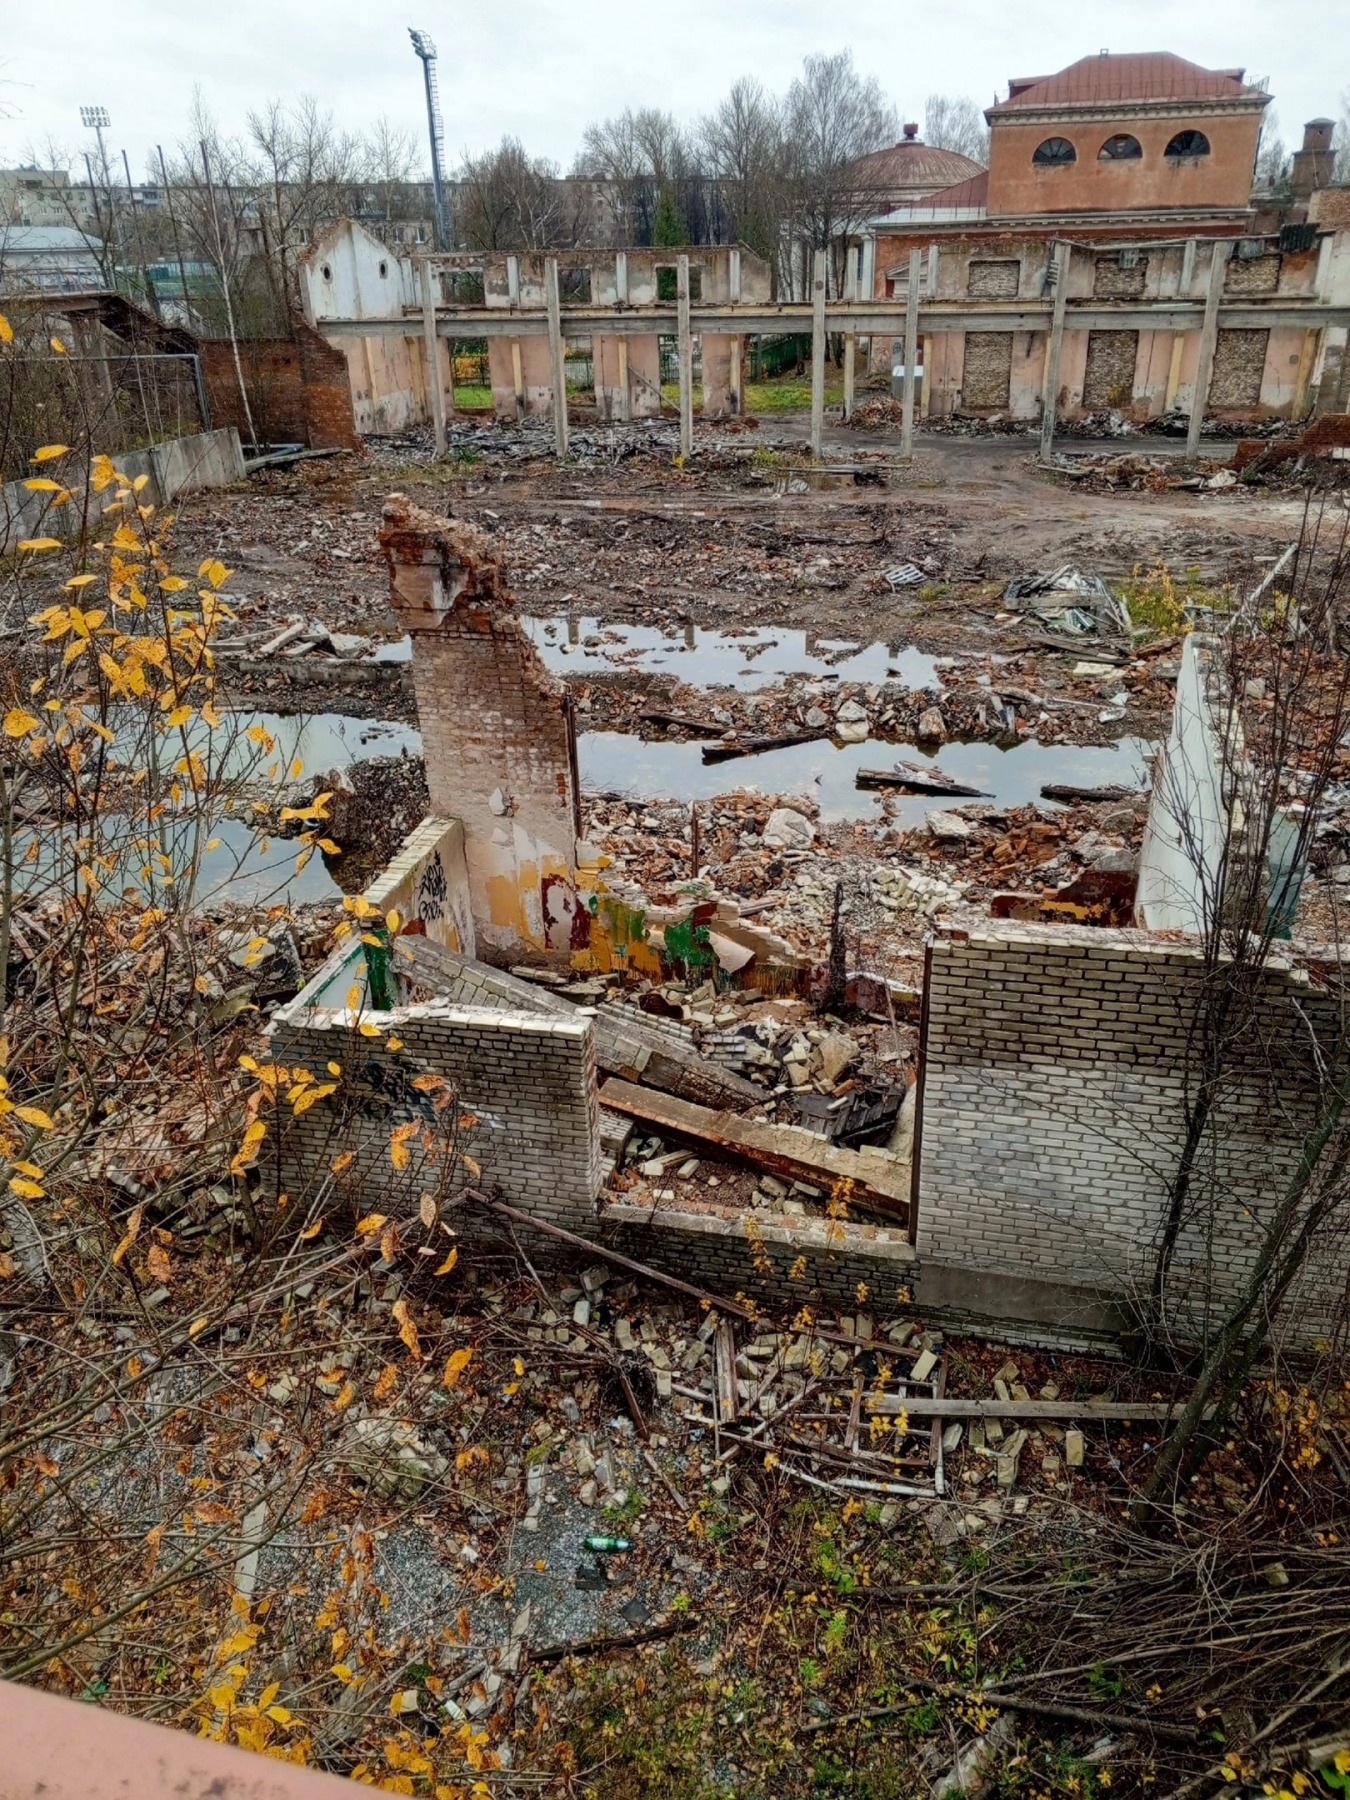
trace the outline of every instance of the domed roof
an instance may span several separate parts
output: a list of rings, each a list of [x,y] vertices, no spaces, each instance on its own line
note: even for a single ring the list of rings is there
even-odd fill
[[[959,152],[927,144],[916,136],[907,135],[899,143],[860,158],[853,166],[860,189],[875,193],[879,202],[923,197],[935,191],[964,181],[982,172],[982,164]]]

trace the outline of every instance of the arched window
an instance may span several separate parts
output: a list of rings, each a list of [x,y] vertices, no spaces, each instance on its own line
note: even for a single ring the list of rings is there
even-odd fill
[[[1035,150],[1032,160],[1034,165],[1055,167],[1068,165],[1076,162],[1076,152],[1072,143],[1067,138],[1055,136],[1044,140]]]
[[[1137,138],[1129,134],[1117,134],[1108,138],[1102,145],[1098,153],[1098,161],[1135,160],[1142,158],[1142,148]]]
[[[1166,146],[1165,157],[1175,159],[1206,156],[1210,154],[1210,144],[1206,135],[1199,130],[1189,129],[1177,133]]]

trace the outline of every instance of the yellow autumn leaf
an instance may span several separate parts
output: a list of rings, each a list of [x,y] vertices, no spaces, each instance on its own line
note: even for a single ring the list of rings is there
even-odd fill
[[[58,481],[46,477],[27,478],[23,483],[24,487],[31,491],[38,492],[65,493],[67,492]]]
[[[335,1174],[341,1174],[355,1159],[355,1151],[344,1151],[334,1158],[330,1164],[330,1171]]]
[[[14,336],[13,329],[5,315],[0,314],[0,343],[12,343]]]
[[[29,1178],[21,1176],[12,1176],[8,1183],[9,1189],[21,1198],[32,1199],[43,1198],[44,1190],[41,1184]]]
[[[60,540],[49,536],[36,538],[20,540],[17,547],[20,552],[42,552],[61,548]]]
[[[308,1241],[317,1236],[322,1229],[324,1221],[322,1217],[299,1233],[299,1241]]]
[[[422,1361],[420,1341],[415,1324],[411,1318],[407,1299],[399,1299],[393,1304],[392,1313],[399,1326],[399,1336],[415,1361]]]
[[[50,444],[39,447],[30,459],[32,463],[41,463],[57,459],[69,453],[69,446],[58,444]]]
[[[377,1038],[382,1035],[380,1027],[368,1020],[362,1020],[357,1027],[360,1035],[370,1038]]]
[[[374,1386],[373,1392],[375,1400],[380,1401],[387,1399],[397,1385],[398,1377],[397,1366],[391,1363],[385,1365]]]
[[[129,1217],[126,1232],[114,1251],[111,1259],[114,1266],[119,1265],[136,1240],[139,1233],[145,1210],[143,1205],[137,1205]]]
[[[188,1337],[193,1340],[207,1328],[210,1320],[206,1317],[202,1317],[193,1321],[188,1329]]]
[[[332,1666],[330,1672],[345,1684],[354,1681],[354,1675],[350,1666],[340,1662]]]
[[[470,1346],[454,1351],[448,1359],[443,1376],[443,1385],[452,1389],[458,1385],[460,1378],[472,1359],[473,1351]]]
[[[458,1261],[458,1247],[452,1247],[443,1261],[433,1273],[438,1276],[447,1275],[452,1272]]]
[[[332,1403],[332,1411],[338,1415],[347,1409],[355,1398],[357,1390],[354,1381],[348,1380],[344,1384],[341,1390]]]
[[[385,926],[392,936],[399,932],[401,923],[399,912],[395,909],[390,909],[385,916]]]
[[[38,1107],[23,1105],[13,1107],[13,1116],[35,1127],[49,1130],[54,1128],[54,1121],[46,1111]]]
[[[419,1199],[419,1217],[422,1224],[429,1229],[434,1225],[436,1218],[436,1204],[432,1195],[424,1192]]]
[[[12,1257],[6,1252],[0,1250],[0,1280],[8,1280],[16,1273],[16,1265]]]
[[[172,1274],[171,1260],[166,1250],[160,1244],[153,1244],[147,1253],[147,1268],[152,1278],[163,1285],[170,1281]]]
[[[357,1221],[355,1229],[359,1235],[369,1235],[380,1231],[386,1222],[387,1215],[379,1213],[372,1213]]]
[[[67,354],[67,347],[63,340],[58,336],[53,335],[49,339],[49,345],[53,352],[59,355],[63,355]]]

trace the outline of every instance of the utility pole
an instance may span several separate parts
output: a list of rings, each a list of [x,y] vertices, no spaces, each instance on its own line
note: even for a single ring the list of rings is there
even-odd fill
[[[435,214],[436,249],[446,251],[451,248],[446,211],[442,168],[443,138],[436,69],[437,54],[434,42],[428,33],[409,27],[409,33],[415,53],[423,64],[431,158]]]

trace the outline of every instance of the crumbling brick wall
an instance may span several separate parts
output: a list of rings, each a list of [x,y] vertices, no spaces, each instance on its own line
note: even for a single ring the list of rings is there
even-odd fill
[[[476,1120],[462,1129],[462,1145],[482,1169],[479,1184],[540,1218],[575,1232],[593,1232],[602,1165],[592,1022],[587,1014],[517,1013],[438,1000],[379,1015],[380,1023],[402,1043],[398,1051],[356,1034],[345,1012],[303,1005],[304,996],[274,1015],[272,1049],[275,1060],[287,1067],[305,1065],[320,1076],[331,1060],[345,1072],[337,1093],[283,1124],[278,1187],[293,1197],[312,1191],[314,1177],[347,1149],[357,1153],[347,1184],[362,1195],[362,1211],[379,1210],[394,1216],[416,1212],[422,1176],[416,1163],[404,1177],[394,1172],[389,1155],[389,1133],[402,1121],[423,1117],[433,1124],[432,1097],[412,1085],[423,1073],[444,1077],[457,1097],[451,1116]],[[451,1222],[468,1230],[470,1217],[457,1214]]]
[[[1224,279],[1225,296],[1268,295],[1276,293],[1279,287],[1282,259],[1280,253],[1276,252],[1252,258],[1232,257],[1227,264]]]
[[[1210,409],[1233,408],[1251,408],[1259,405],[1269,342],[1269,331],[1261,329],[1221,329],[1218,333],[1208,399]]]
[[[1110,407],[1128,407],[1133,397],[1134,381],[1138,357],[1139,332],[1127,330],[1095,330],[1088,333],[1082,403],[1085,409],[1094,410]]]
[[[347,359],[307,325],[297,320],[294,338],[240,341],[239,352],[254,428],[261,443],[300,442],[311,448],[354,448],[358,447]],[[227,341],[204,340],[199,344],[203,373],[214,426],[235,425],[246,444],[251,438],[240,392],[232,345]]]
[[[752,1217],[753,1240],[742,1217],[719,1213],[682,1213],[663,1206],[655,1210],[622,1201],[605,1206],[600,1213],[602,1238],[633,1258],[724,1295],[747,1294],[781,1307],[797,1298],[850,1309],[863,1303],[887,1312],[908,1300],[915,1255],[904,1233],[891,1228],[823,1219]]]
[[[969,409],[1003,409],[1009,404],[1013,334],[1005,332],[966,332],[964,339],[964,364],[962,382],[962,405]]]
[[[1141,298],[1145,294],[1149,269],[1149,257],[1138,253],[1132,265],[1122,265],[1118,254],[1096,256],[1093,268],[1093,295],[1097,297],[1120,298]]]
[[[916,1243],[921,1264],[1042,1284],[1050,1317],[1059,1291],[1086,1290],[1127,1300],[1146,1284],[1163,1221],[1169,1173],[1176,1167],[1188,1070],[1188,1031],[1202,967],[1194,948],[1139,932],[987,923],[940,932],[931,947],[923,1062]],[[1332,1002],[1293,975],[1271,970],[1260,1034],[1264,1051],[1275,1057],[1283,1107],[1275,1114],[1270,1066],[1262,1062],[1233,1072],[1221,1128],[1223,1202],[1212,1242],[1197,1219],[1182,1233],[1173,1273],[1178,1319],[1194,1326],[1211,1256],[1221,1292],[1231,1294],[1253,1265],[1256,1233],[1299,1151],[1299,1099],[1311,1080],[1305,1037],[1293,1002],[1329,1037],[1335,1025]],[[1295,1318],[1304,1341],[1325,1329],[1330,1269],[1309,1270]]]
[[[547,671],[520,624],[491,540],[478,530],[433,517],[396,494],[387,501],[381,540],[391,571],[393,605],[413,641],[413,669],[431,805],[438,816],[462,820],[477,954],[495,962],[566,959],[589,940],[589,916],[577,894],[575,878],[578,788],[572,715],[565,687]]]

